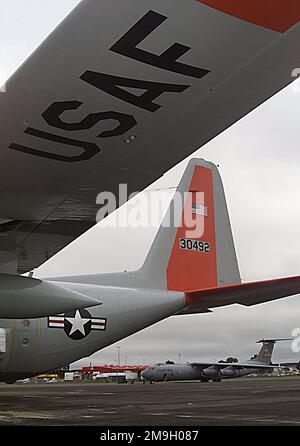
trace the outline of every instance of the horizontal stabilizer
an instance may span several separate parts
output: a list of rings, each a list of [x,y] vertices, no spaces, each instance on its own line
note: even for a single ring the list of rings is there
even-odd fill
[[[278,299],[286,297],[300,293],[300,276],[284,278],[263,281],[253,282],[217,287],[199,290],[189,291],[185,291],[187,307],[179,314],[189,314],[201,312],[207,309],[234,304],[238,304],[250,306]]]
[[[278,338],[276,339],[262,339],[257,341],[256,343],[275,343],[283,341],[289,341],[294,339],[292,338]]]

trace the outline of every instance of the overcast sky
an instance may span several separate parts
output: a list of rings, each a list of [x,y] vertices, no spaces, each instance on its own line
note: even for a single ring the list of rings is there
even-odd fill
[[[266,279],[299,274],[300,270],[300,170],[299,129],[300,107],[300,92],[289,86],[194,154],[219,164],[225,188],[241,273],[243,281]],[[232,355],[244,360],[257,351],[255,341],[263,337],[290,337],[293,329],[300,326],[300,295],[250,308],[235,306],[216,309],[212,314],[174,317],[159,323],[74,364],[76,365],[117,363],[117,346],[121,347],[121,362],[147,364],[168,359],[177,360],[180,352],[182,361],[220,359]],[[43,277],[136,269],[141,265],[155,234],[155,229],[107,229],[101,223],[37,270],[36,275]],[[11,0],[2,6],[0,20],[0,77],[8,78],[62,19],[80,1],[72,0]],[[186,159],[156,183],[156,187],[176,186],[186,164]],[[287,342],[276,347],[274,360],[290,359],[297,360],[300,355],[292,352],[291,344]]]

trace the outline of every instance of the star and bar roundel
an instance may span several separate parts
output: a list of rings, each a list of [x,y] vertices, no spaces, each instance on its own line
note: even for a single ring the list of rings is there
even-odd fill
[[[103,318],[98,318],[92,317],[88,311],[84,309],[70,311],[64,315],[52,316],[48,317],[48,328],[55,328],[64,329],[67,336],[74,340],[80,340],[88,336],[91,331],[95,330],[106,331],[107,319]]]

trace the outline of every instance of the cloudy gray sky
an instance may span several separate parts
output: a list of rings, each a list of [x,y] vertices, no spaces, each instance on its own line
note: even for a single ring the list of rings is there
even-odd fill
[[[227,197],[241,273],[243,281],[266,279],[299,274],[300,268],[300,161],[299,138],[300,92],[294,88],[288,87],[194,154],[219,164]],[[256,351],[255,341],[262,337],[290,337],[293,329],[300,326],[300,295],[290,298],[249,308],[234,306],[216,309],[212,314],[174,317],[166,320],[76,363],[75,366],[91,364],[117,363],[117,346],[121,347],[121,363],[149,363],[170,359],[177,360],[180,352],[182,361],[218,359],[234,355],[244,360]],[[37,270],[37,275],[45,277],[62,275],[104,272],[138,268],[146,255],[157,229],[109,229],[101,223]],[[0,77],[9,77],[62,19],[80,1],[76,0],[11,0],[2,6],[0,20]],[[185,160],[156,182],[155,187],[176,186],[188,160]],[[274,360],[290,359],[295,361],[300,355],[292,352],[290,342],[277,346]]]

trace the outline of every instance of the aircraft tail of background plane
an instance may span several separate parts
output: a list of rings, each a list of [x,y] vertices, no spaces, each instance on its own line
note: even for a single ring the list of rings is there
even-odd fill
[[[272,355],[275,343],[282,341],[292,340],[287,338],[285,339],[264,339],[257,341],[257,343],[261,343],[263,344],[258,354],[251,358],[250,361],[257,362],[266,363],[267,365],[271,365],[272,363]]]
[[[161,289],[183,291],[208,288],[240,283],[240,276],[228,212],[222,182],[217,168],[213,163],[200,159],[191,159],[188,164],[171,203],[157,234],[143,266],[140,271],[146,277],[150,278]]]

